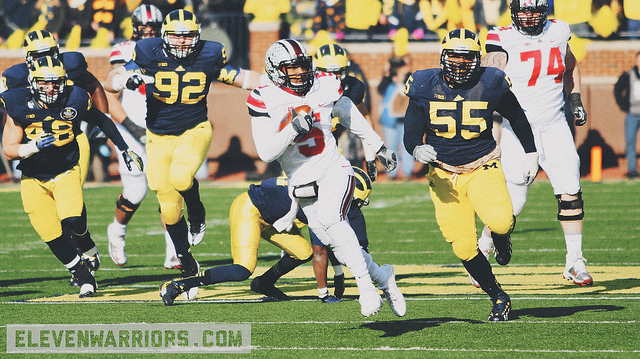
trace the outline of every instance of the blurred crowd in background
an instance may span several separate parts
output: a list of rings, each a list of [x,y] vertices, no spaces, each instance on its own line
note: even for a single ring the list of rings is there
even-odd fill
[[[70,50],[85,46],[96,48],[108,48],[114,43],[131,36],[130,12],[142,3],[155,5],[165,14],[175,9],[184,8],[195,13],[205,27],[223,29],[230,38],[248,39],[248,23],[278,23],[282,38],[289,37],[307,41],[323,36],[339,41],[388,41],[406,33],[410,41],[439,41],[449,30],[462,27],[475,30],[481,35],[493,26],[508,26],[510,22],[508,0],[3,0],[0,11],[0,48],[20,49],[25,33],[42,28],[56,35],[60,44]],[[640,39],[640,0],[549,0],[549,16],[568,21],[575,36],[595,39]],[[408,30],[399,33],[400,28]]]

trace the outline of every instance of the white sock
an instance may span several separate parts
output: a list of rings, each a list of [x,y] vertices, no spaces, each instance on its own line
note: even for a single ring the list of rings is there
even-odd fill
[[[83,256],[90,257],[95,256],[98,252],[98,250],[96,246],[94,246],[94,247],[90,249],[83,253]]]
[[[127,230],[127,224],[122,224],[119,222],[114,217],[113,225],[112,227],[114,231],[116,231],[118,235],[125,236],[126,236]]]
[[[328,295],[328,288],[326,287],[322,288],[318,288],[319,297],[322,298]]]
[[[565,239],[567,251],[567,255],[573,259],[580,257],[582,257],[582,233],[565,233]]]
[[[166,257],[174,257],[178,256],[176,254],[175,247],[171,238],[168,232],[166,231],[164,232],[166,244]]]
[[[490,253],[492,244],[493,244],[491,236],[486,234],[484,230],[483,230],[479,239],[478,240],[478,246],[481,253],[487,258],[488,258],[489,254]]]
[[[334,276],[344,275],[343,269],[341,264],[337,264],[339,265],[333,266],[334,273]]]

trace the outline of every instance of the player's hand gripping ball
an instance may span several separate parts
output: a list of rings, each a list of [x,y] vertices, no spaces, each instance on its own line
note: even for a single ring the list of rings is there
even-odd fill
[[[313,128],[313,123],[314,119],[313,110],[307,105],[302,105],[294,108],[290,110],[282,120],[280,128],[281,130],[290,123],[295,131],[299,134],[295,137],[294,142],[300,142],[306,135],[310,133]]]

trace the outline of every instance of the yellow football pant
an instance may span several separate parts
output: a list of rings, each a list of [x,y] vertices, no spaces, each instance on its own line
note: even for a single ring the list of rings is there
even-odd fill
[[[33,227],[41,238],[46,242],[52,241],[62,235],[62,231],[61,220],[71,217],[77,217],[81,216],[83,207],[83,195],[81,181],[81,172],[78,164],[70,170],[67,171],[48,181],[42,181],[32,178],[23,176],[21,183],[21,195],[25,212],[28,214]]]
[[[298,227],[294,226],[291,232],[285,232],[279,233],[270,225],[263,220],[260,213],[251,201],[249,195],[245,192],[237,197],[232,204],[230,211],[231,251],[234,264],[239,264],[246,268],[253,274],[257,261],[257,256],[261,238],[279,247],[295,259],[306,260],[312,255],[312,249],[309,243],[302,235]]]
[[[463,261],[468,261],[475,257],[478,253],[476,216],[494,232],[501,234],[506,234],[510,232],[514,225],[512,205],[502,168],[498,160],[492,160],[474,171],[466,174],[456,174],[431,166],[427,177],[430,183],[430,192],[435,208],[437,222],[444,237],[452,245],[455,255]]]
[[[87,135],[83,132],[82,132],[76,136],[76,140],[78,144],[79,150],[79,158],[78,162],[80,174],[81,181],[81,185],[84,186],[88,173],[90,166],[90,146]]]
[[[179,135],[160,135],[148,131],[146,147],[147,153],[147,176],[149,188],[156,192],[165,224],[174,225],[183,217],[184,201],[180,193],[191,188],[195,175],[206,157],[211,144],[212,134],[212,127],[209,122],[205,121]]]

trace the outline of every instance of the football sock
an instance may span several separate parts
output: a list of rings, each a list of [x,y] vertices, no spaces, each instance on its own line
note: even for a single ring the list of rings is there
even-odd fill
[[[565,238],[567,253],[573,258],[580,256],[582,256],[582,233],[565,233]]]
[[[178,258],[182,258],[183,255],[190,254],[189,249],[190,248],[188,240],[188,229],[186,221],[183,216],[178,223],[172,225],[166,224],[166,228],[173,242]]]
[[[199,188],[199,183],[194,177],[192,187],[189,189],[180,193],[183,197],[188,211],[188,215],[191,215],[191,213],[198,213],[205,209],[200,199]]]
[[[382,270],[378,264],[374,261],[371,255],[362,249],[363,255],[367,264],[367,268],[373,283],[379,286],[386,283],[389,277],[389,275],[386,271]]]
[[[503,290],[497,282],[492,270],[491,266],[487,259],[479,252],[474,258],[469,261],[462,261],[463,265],[471,275],[478,283],[481,287],[489,296],[493,297]]]
[[[328,288],[326,287],[322,288],[318,288],[319,298],[323,298],[329,294],[328,292]]]
[[[300,265],[308,261],[310,258],[306,260],[301,260],[295,259],[287,255],[285,255],[273,266],[262,275],[263,283],[269,283],[274,284],[280,277],[289,272]]]
[[[79,259],[78,252],[75,246],[68,237],[63,235],[55,239],[46,243],[49,247],[52,252],[60,262],[62,262],[65,266],[73,261],[77,258]]]
[[[95,244],[91,237],[89,231],[86,231],[83,235],[79,235],[75,236],[75,240],[77,244],[78,248],[81,252],[90,256],[97,254],[97,249]]]

